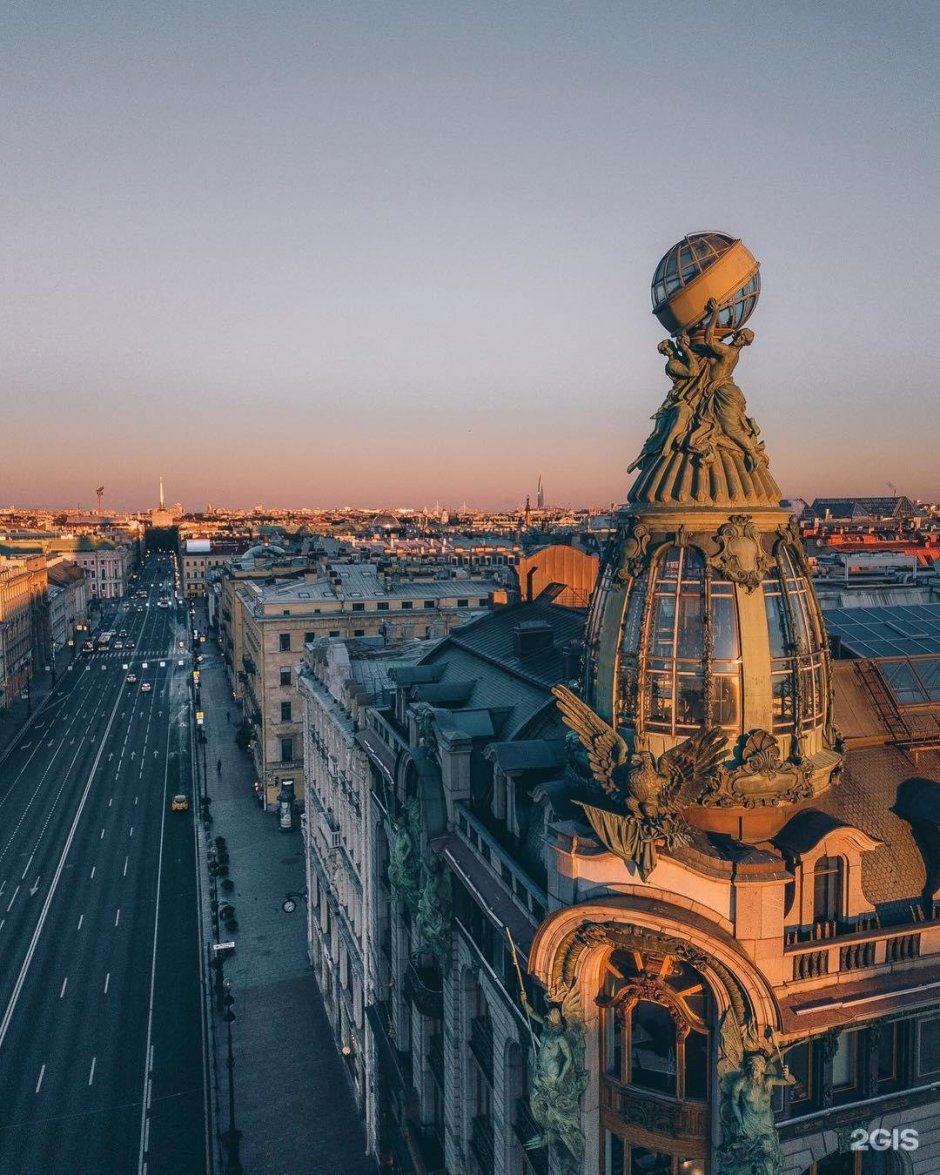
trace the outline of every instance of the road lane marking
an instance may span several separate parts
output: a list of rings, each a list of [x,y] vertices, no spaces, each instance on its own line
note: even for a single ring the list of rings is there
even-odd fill
[[[90,878],[91,879],[93,879],[95,875],[96,866],[93,866],[91,871]]]
[[[124,865],[122,875],[126,877],[127,873],[128,863],[130,857],[126,856]]]
[[[103,752],[103,748],[114,722],[120,700],[120,693],[116,699],[104,733],[101,746],[92,765],[61,854],[15,984],[0,1024],[0,1047],[1,1051],[40,938],[62,873],[69,853]]]
[[[129,836],[132,837],[133,835],[134,829],[134,825],[130,827]]]
[[[60,1001],[64,996],[68,980],[67,975],[63,980],[62,986],[60,992]]]
[[[80,916],[78,923],[77,930],[81,930],[84,915],[83,912]]]
[[[102,827],[100,837],[100,839],[103,839],[105,834],[105,829],[106,828]]]
[[[29,892],[31,896],[35,896],[36,892],[38,892],[40,877],[42,875],[37,875],[34,885],[30,888]]]
[[[45,1071],[46,1066],[43,1064],[40,1071],[36,1086],[34,1091],[37,1095],[40,1090],[42,1083]]]
[[[117,926],[119,922],[120,914],[120,908],[118,908],[116,913],[114,925]]]
[[[0,886],[0,895],[2,895],[4,889],[5,889],[6,884],[6,880],[5,878],[1,885]]]
[[[110,971],[106,975],[104,986],[104,994],[108,993],[109,984],[110,976]]]
[[[11,908],[20,889],[20,886],[18,885],[6,909],[6,912],[9,913]]]
[[[21,880],[24,879],[28,871],[34,856],[34,853],[30,855],[30,856],[26,866],[21,876]]]
[[[109,798],[108,806],[109,808],[112,806],[113,800],[113,796]]]
[[[165,802],[168,789],[170,732],[170,724],[167,724],[163,797],[161,808],[161,817],[153,939],[151,963],[150,989],[147,1028],[147,1043],[145,1053],[144,1091],[145,1095],[142,1099],[141,1124],[138,1169],[138,1175],[146,1175],[147,1165],[145,1157],[149,1144],[149,1103],[152,1078],[151,1073],[153,1053],[153,1024],[155,993],[156,965],[158,941],[163,857],[167,806]]]
[[[96,1057],[93,1057],[91,1064],[88,1081],[88,1086],[91,1086],[93,1082],[96,1063]]]

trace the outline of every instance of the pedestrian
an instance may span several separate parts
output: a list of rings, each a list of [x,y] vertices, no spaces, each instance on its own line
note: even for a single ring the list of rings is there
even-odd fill
[[[217,758],[217,774],[221,775],[222,765],[221,758]]]
[[[226,711],[226,719],[229,724],[231,719],[230,712]]]

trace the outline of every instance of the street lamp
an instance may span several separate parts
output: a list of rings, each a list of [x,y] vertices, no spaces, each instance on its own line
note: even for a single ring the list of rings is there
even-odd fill
[[[231,982],[227,978],[223,984],[224,991],[223,1004],[225,1009],[222,1016],[227,1028],[227,1057],[229,1108],[229,1130],[222,1136],[228,1150],[227,1175],[239,1175],[242,1170],[239,1157],[239,1146],[240,1132],[236,1129],[235,1118],[234,1081],[234,1060],[232,1046],[232,1022],[236,1019],[233,1007],[235,1001],[231,991]]]

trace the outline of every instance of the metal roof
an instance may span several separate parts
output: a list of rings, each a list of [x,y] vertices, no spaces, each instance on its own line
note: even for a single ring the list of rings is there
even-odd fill
[[[929,654],[940,654],[940,604],[921,604],[923,605],[843,608],[828,609],[825,613],[825,623],[831,637],[838,637],[845,651],[854,657],[871,658],[915,656]]]

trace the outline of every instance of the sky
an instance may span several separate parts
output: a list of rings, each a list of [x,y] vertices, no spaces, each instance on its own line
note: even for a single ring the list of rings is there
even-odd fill
[[[213,504],[517,507],[543,476],[547,503],[600,506],[625,500],[633,461],[668,386],[656,345],[664,333],[650,313],[649,283],[660,256],[687,232],[712,228],[742,238],[761,263],[762,297],[750,323],[757,337],[736,370],[785,496],[899,493],[940,500],[938,382],[938,37],[935,4],[801,1],[716,4],[603,0],[352,0],[131,2],[11,0],[0,20],[0,226],[0,504],[92,505],[102,483],[105,509],[153,506],[162,474],[168,498],[194,510]]]

